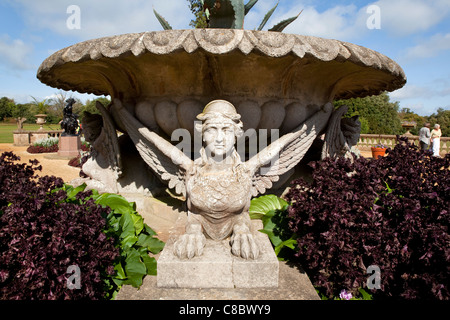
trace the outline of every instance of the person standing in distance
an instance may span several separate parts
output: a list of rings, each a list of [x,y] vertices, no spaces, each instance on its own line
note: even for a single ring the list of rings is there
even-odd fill
[[[420,146],[421,150],[428,150],[430,143],[430,139],[431,135],[430,130],[430,123],[425,123],[423,127],[420,129],[419,134],[419,138]]]
[[[431,132],[431,137],[433,144],[432,148],[433,154],[433,156],[439,157],[440,155],[440,138],[442,135],[439,124],[435,124],[434,128]]]

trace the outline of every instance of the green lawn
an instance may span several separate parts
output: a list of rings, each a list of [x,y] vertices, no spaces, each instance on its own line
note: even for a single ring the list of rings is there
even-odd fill
[[[12,143],[14,142],[13,135],[13,131],[17,130],[17,125],[13,123],[0,123],[0,143]],[[25,123],[23,127],[25,131],[26,130],[36,130],[40,128],[40,126],[36,124],[27,124]],[[58,130],[60,129],[58,124],[44,124],[44,129],[49,130]]]

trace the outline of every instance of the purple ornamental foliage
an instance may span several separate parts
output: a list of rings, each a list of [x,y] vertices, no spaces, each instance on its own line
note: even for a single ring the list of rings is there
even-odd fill
[[[60,178],[35,176],[35,171],[41,169],[36,160],[27,165],[18,163],[19,158],[11,153],[3,153],[0,157],[0,299],[35,299],[44,300],[67,299],[103,299],[105,294],[105,278],[115,273],[113,263],[120,251],[114,246],[114,239],[106,236],[104,231],[106,222],[105,218],[109,211],[94,203],[89,192],[79,192],[76,202],[66,202],[67,195],[64,190],[52,191],[63,186],[63,182]],[[66,272],[71,265],[79,266],[81,272],[80,289],[69,290],[67,280],[72,274]]]
[[[289,208],[290,230],[298,235],[298,249],[297,256],[314,285],[330,298],[339,295],[339,290],[344,286],[355,296],[361,286],[375,298],[434,299],[449,300],[448,276],[450,269],[449,203],[450,197],[450,153],[443,158],[432,157],[430,152],[422,152],[415,146],[400,137],[400,142],[393,150],[387,149],[387,156],[374,160],[360,159],[328,159],[310,164],[314,170],[312,184],[300,179],[295,181],[285,199],[292,204]],[[369,276],[366,272],[369,265],[377,265],[381,271],[381,290],[367,290],[366,282]]]

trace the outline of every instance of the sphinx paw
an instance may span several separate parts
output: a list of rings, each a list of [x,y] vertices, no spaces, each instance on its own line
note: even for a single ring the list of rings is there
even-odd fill
[[[245,259],[257,259],[259,255],[259,249],[254,239],[254,236],[250,233],[234,233],[231,238],[231,250],[234,255],[241,257]]]
[[[205,236],[201,233],[188,233],[180,236],[178,240],[174,243],[174,254],[181,259],[187,258],[190,259],[195,256],[199,256],[202,254],[204,246],[205,246],[206,240]]]

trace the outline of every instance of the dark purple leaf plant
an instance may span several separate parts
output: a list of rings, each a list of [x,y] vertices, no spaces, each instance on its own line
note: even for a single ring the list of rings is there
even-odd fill
[[[440,158],[432,157],[431,153],[421,151],[405,138],[398,138],[399,142],[394,149],[387,149],[387,156],[374,160],[368,160],[362,157],[351,160],[343,158],[333,159],[329,158],[310,164],[313,169],[313,178],[311,184],[302,179],[295,180],[285,198],[290,204],[288,211],[290,232],[297,235],[297,258],[315,286],[323,297],[330,298],[337,297],[343,289],[355,297],[369,292],[374,299],[410,299],[449,300],[448,276],[450,272],[450,237],[449,233],[450,185],[450,155]],[[370,287],[369,265],[380,268],[379,287]]]
[[[112,299],[123,284],[128,284],[138,287],[142,284],[142,278],[147,274],[156,274],[156,261],[148,255],[149,252],[158,253],[164,244],[156,238],[153,230],[143,223],[142,217],[135,212],[135,205],[114,194],[99,194],[95,191],[84,191],[85,185],[75,188],[64,184],[60,178],[46,176],[40,177],[34,172],[42,170],[35,159],[28,164],[20,163],[20,158],[12,153],[3,153],[0,157],[0,299],[41,300],[74,299]]]

